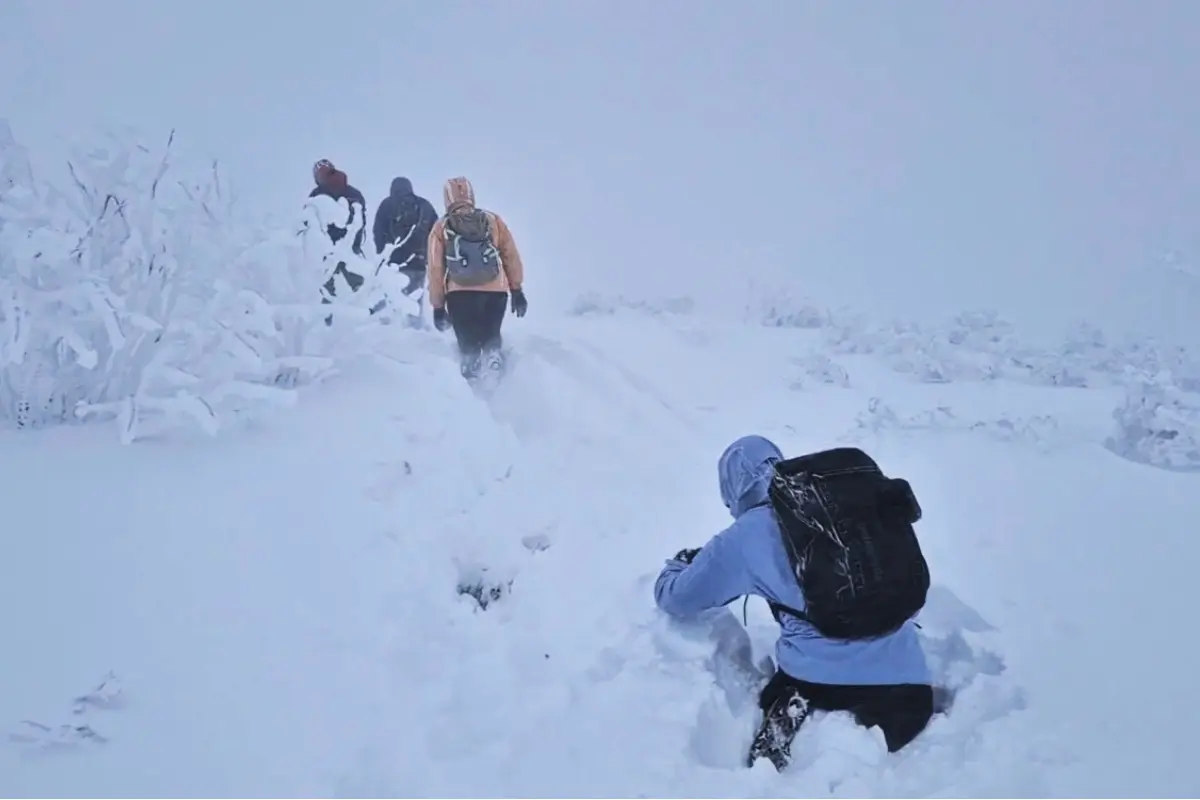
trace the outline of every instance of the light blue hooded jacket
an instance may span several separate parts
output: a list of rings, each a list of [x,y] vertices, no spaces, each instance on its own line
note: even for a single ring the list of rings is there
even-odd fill
[[[657,579],[654,590],[656,603],[664,611],[676,617],[691,617],[749,594],[802,611],[806,604],[786,554],[778,525],[768,504],[767,490],[774,463],[784,458],[775,444],[760,436],[746,436],[732,443],[718,462],[720,493],[735,522],[705,545],[691,563],[669,559]],[[789,676],[814,683],[845,685],[930,684],[930,672],[912,620],[891,635],[868,641],[827,640],[808,623],[784,613],[781,635],[776,648],[777,665]]]

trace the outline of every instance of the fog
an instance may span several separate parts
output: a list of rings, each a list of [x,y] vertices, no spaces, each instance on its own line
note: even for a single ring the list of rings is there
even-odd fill
[[[818,299],[909,316],[989,305],[1035,323],[1085,316],[1110,320],[1189,320],[1196,295],[1164,290],[1157,263],[1163,251],[1200,254],[1200,169],[1195,154],[1200,111],[1200,3],[1189,0],[917,0],[905,3],[669,0],[361,0],[343,4],[310,0],[4,0],[0,5],[0,109],[21,141],[36,147],[104,120],[179,131],[185,142],[219,155],[251,203],[278,211],[298,206],[309,188],[312,161],[330,157],[366,194],[372,211],[394,175],[405,174],[440,208],[441,181],[458,173],[474,180],[481,204],[506,216],[526,256],[531,309],[591,288],[631,295],[690,294],[709,306],[741,304],[748,282],[794,284]]]

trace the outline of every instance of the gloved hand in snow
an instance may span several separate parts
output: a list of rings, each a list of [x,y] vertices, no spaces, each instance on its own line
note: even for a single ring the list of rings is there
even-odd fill
[[[434,308],[433,313],[433,322],[438,331],[446,331],[451,325],[449,316],[445,308]]]
[[[702,548],[695,548],[693,549],[684,549],[680,551],[674,556],[674,560],[681,561],[686,564],[690,565]]]
[[[526,314],[528,306],[527,300],[522,289],[518,289],[511,290],[511,305],[512,311],[519,319]]]

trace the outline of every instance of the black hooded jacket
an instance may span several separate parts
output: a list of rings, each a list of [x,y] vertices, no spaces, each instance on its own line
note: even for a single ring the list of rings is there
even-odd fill
[[[389,195],[380,202],[374,218],[373,231],[377,255],[382,253],[384,248],[404,239],[403,244],[393,250],[388,262],[406,270],[424,270],[427,265],[428,236],[438,217],[431,203],[426,199],[415,194],[410,179],[398,177],[392,181]]]

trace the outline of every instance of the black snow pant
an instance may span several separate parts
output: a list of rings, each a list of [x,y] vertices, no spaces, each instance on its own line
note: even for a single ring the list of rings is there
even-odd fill
[[[331,304],[330,297],[336,297],[337,276],[341,275],[349,285],[352,291],[357,292],[365,281],[364,277],[348,269],[345,262],[339,262],[335,268],[334,273],[327,281],[323,287],[327,296],[322,297],[322,304]],[[325,317],[325,324],[330,327],[333,323],[333,314]]]
[[[352,291],[357,292],[366,280],[362,276],[349,270],[345,262],[339,262],[336,267],[333,274],[324,285],[324,289],[330,297],[336,297],[337,276],[342,276],[349,285]]]
[[[425,287],[427,274],[424,268],[420,269],[400,269],[398,273],[408,279],[405,287],[401,290],[403,295],[410,297],[417,291]]]
[[[925,729],[934,712],[934,692],[932,686],[919,684],[875,685],[843,685],[821,684],[796,679],[778,670],[760,694],[760,707],[768,717],[773,710],[786,707],[797,694],[804,702],[792,705],[800,707],[800,715],[791,722],[793,733],[813,711],[850,711],[857,722],[864,727],[881,727],[889,752],[896,752],[910,743]]]
[[[464,376],[471,377],[478,374],[484,355],[499,362],[502,343],[501,328],[507,310],[509,297],[507,292],[470,290],[454,290],[446,294],[446,309],[456,337]]]

